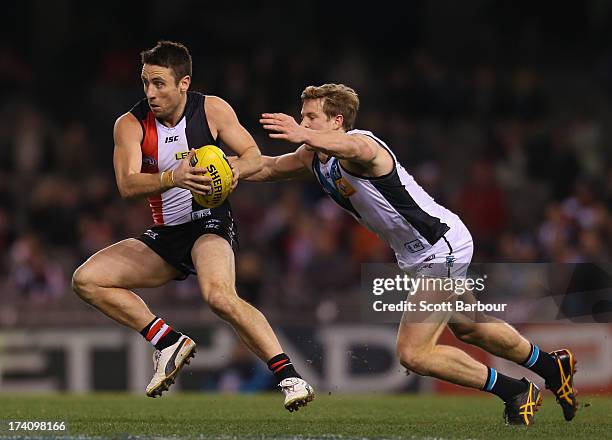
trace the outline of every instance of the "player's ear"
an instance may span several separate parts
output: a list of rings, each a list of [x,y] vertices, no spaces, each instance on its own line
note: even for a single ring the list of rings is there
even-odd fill
[[[337,129],[342,129],[343,125],[344,119],[343,115],[339,114],[340,115],[336,115],[334,119],[334,129],[339,130]]]
[[[191,80],[190,76],[189,75],[185,75],[179,82],[179,89],[181,93],[185,93],[189,88]]]

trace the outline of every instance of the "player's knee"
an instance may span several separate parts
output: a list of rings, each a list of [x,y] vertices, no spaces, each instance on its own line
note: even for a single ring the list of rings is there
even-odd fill
[[[414,348],[406,346],[399,346],[397,350],[398,357],[401,364],[403,366],[409,371],[420,375],[427,376],[429,375],[429,369],[427,366],[427,353],[423,350],[414,349]]]
[[[72,289],[78,296],[84,300],[89,302],[91,300],[92,296],[93,289],[95,285],[91,272],[86,266],[82,265],[74,271],[72,278]]]
[[[212,311],[223,319],[226,320],[231,321],[233,317],[235,317],[238,310],[237,302],[235,298],[222,295],[212,295],[209,299],[208,303]]]
[[[238,311],[239,305],[238,303],[239,299],[231,286],[227,286],[222,283],[212,283],[205,287],[205,297],[209,306],[214,313],[226,320],[230,320],[235,316]]]

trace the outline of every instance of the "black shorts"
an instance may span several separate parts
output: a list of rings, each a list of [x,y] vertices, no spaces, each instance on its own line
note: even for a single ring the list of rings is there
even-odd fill
[[[191,255],[191,251],[196,240],[204,234],[214,234],[226,239],[234,251],[238,250],[237,228],[232,216],[231,209],[226,204],[217,208],[207,209],[197,212],[201,217],[195,220],[178,225],[164,226],[153,226],[137,238],[144,243],[160,256],[169,264],[182,273],[176,280],[183,280],[191,274],[196,274]]]

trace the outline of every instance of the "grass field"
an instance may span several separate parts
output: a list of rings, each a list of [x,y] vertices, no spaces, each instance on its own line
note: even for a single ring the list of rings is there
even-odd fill
[[[282,394],[243,395],[188,394],[175,393],[157,399],[121,394],[94,394],[83,396],[62,395],[40,396],[0,395],[0,438],[41,438],[41,432],[8,432],[8,421],[67,421],[68,431],[53,436],[112,438],[213,438],[229,440],[241,438],[262,439],[267,438],[384,439],[519,439],[523,438],[552,439],[599,439],[612,438],[612,397],[582,397],[581,402],[589,404],[581,409],[572,423],[563,421],[559,407],[551,396],[547,396],[533,427],[507,427],[503,424],[501,402],[490,396],[466,397],[458,396],[382,395],[336,396],[320,395],[312,404],[296,413],[289,413],[282,408]]]

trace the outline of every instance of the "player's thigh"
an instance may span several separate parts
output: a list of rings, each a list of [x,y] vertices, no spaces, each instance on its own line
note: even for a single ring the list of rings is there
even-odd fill
[[[472,290],[467,290],[463,293],[456,296],[455,301],[457,306],[455,311],[449,321],[448,325],[455,335],[460,338],[465,335],[477,333],[480,328],[485,324],[497,323],[504,322],[473,307],[477,303],[477,299]],[[462,305],[461,309],[458,305]]]
[[[101,287],[118,287],[127,289],[157,287],[164,284],[180,275],[179,271],[170,265],[144,243],[138,240],[131,238],[119,242],[101,250],[92,256],[76,270],[72,280],[77,285],[93,285]]]
[[[192,249],[192,260],[197,273],[198,282],[205,300],[209,303],[213,295],[236,295],[235,288],[235,263],[233,250],[229,243],[223,238],[214,234],[206,234],[198,238]]]

